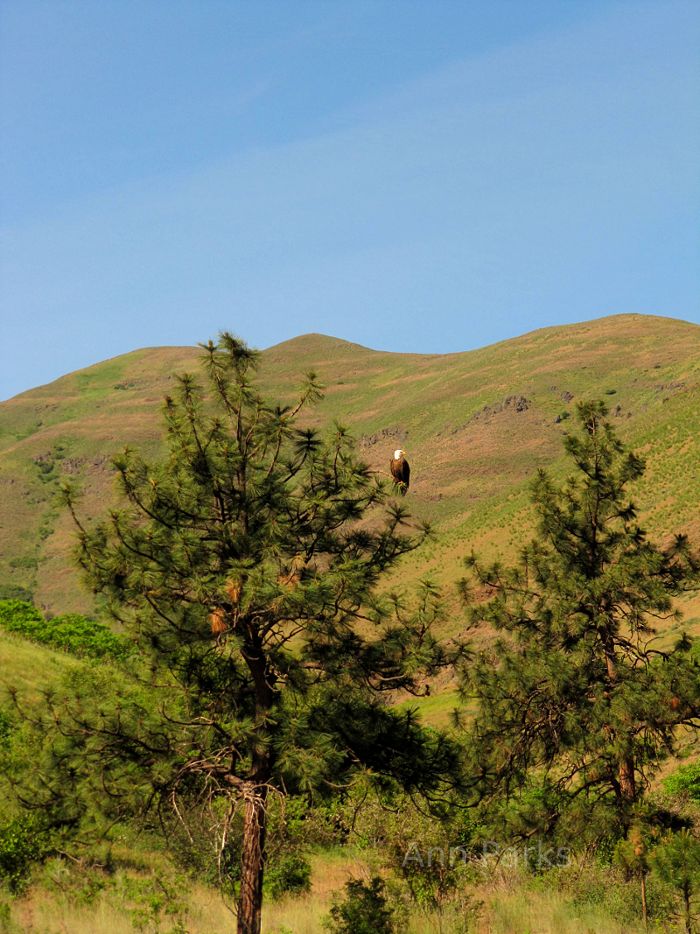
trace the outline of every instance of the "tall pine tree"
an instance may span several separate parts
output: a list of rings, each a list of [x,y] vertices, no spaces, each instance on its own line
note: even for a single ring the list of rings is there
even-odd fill
[[[622,445],[609,421],[602,401],[578,405],[579,432],[565,436],[565,448],[575,470],[561,486],[541,470],[532,485],[532,499],[538,519],[537,533],[514,566],[484,565],[474,556],[467,562],[471,573],[464,583],[465,596],[471,599],[472,624],[496,630],[497,639],[467,671],[463,690],[476,701],[477,711],[469,741],[486,794],[494,801],[506,802],[512,829],[525,836],[554,829],[563,818],[569,831],[596,836],[625,832],[632,821],[652,777],[662,760],[672,753],[683,726],[697,729],[700,713],[700,670],[685,636],[672,647],[663,636],[663,628],[676,618],[672,598],[699,584],[699,565],[684,536],[678,535],[667,548],[653,544],[639,524],[628,487],[643,475],[644,462]],[[475,584],[480,601],[473,602]]]
[[[179,377],[175,394],[166,400],[167,456],[152,464],[130,449],[114,460],[124,504],[93,524],[82,519],[72,492],[66,495],[79,528],[78,559],[93,590],[105,596],[113,616],[132,634],[142,664],[137,673],[147,685],[147,695],[115,683],[116,699],[65,702],[48,716],[59,725],[50,768],[34,776],[35,803],[53,805],[81,786],[74,780],[78,772],[89,779],[89,796],[111,808],[137,784],[151,789],[144,800],[167,802],[180,815],[188,802],[223,803],[222,834],[221,851],[234,813],[242,816],[238,909],[238,934],[256,934],[260,931],[268,802],[270,794],[311,793],[345,786],[360,770],[413,791],[431,794],[455,768],[456,752],[442,736],[420,728],[413,713],[391,709],[382,696],[399,689],[421,692],[424,677],[448,662],[430,629],[440,612],[439,594],[426,583],[413,602],[376,593],[381,578],[422,541],[427,529],[410,525],[406,511],[356,456],[347,433],[337,426],[328,438],[297,424],[299,412],[321,395],[312,374],[293,408],[271,405],[256,386],[257,354],[229,334],[204,347],[208,394],[191,375]]]

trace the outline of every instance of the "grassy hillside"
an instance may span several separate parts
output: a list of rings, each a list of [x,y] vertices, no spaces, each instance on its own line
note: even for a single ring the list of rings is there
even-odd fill
[[[622,438],[647,458],[648,470],[636,493],[648,529],[660,540],[679,530],[700,539],[700,326],[661,317],[623,315],[575,325],[545,329],[475,351],[442,355],[382,353],[326,336],[308,335],[277,345],[263,353],[262,380],[271,394],[287,398],[305,371],[315,369],[326,387],[326,397],[311,418],[319,426],[338,418],[351,427],[365,459],[378,471],[387,471],[390,454],[398,445],[407,450],[413,471],[408,503],[416,515],[432,521],[438,535],[401,570],[409,580],[427,571],[448,584],[460,575],[462,556],[471,549],[508,555],[530,529],[526,484],[539,465],[561,472],[561,438],[578,399],[605,397]],[[175,372],[199,370],[198,351],[192,348],[142,349],[71,374],[0,404],[0,585],[26,587],[44,609],[54,612],[87,609],[91,599],[80,587],[68,557],[72,535],[71,523],[54,502],[58,474],[67,474],[82,481],[86,512],[101,510],[113,495],[109,456],[128,442],[156,454],[161,438],[160,405]],[[700,631],[700,607],[691,603],[685,608]]]
[[[436,356],[381,353],[321,335],[307,335],[264,352],[261,377],[269,394],[289,399],[302,373],[313,368],[327,387],[325,400],[310,417],[320,427],[339,419],[351,427],[363,455],[376,471],[386,472],[391,452],[399,445],[408,451],[414,472],[407,503],[418,517],[433,521],[435,539],[405,562],[399,573],[408,583],[427,571],[449,586],[461,575],[463,557],[472,549],[510,556],[532,527],[526,487],[538,465],[562,475],[561,443],[577,400],[605,397],[622,438],[646,457],[649,471],[635,492],[646,526],[661,541],[681,530],[700,542],[700,327],[668,319],[624,315],[570,327],[547,329],[473,352]],[[160,401],[170,389],[174,373],[198,368],[198,352],[191,348],[158,348],[137,351],[67,376],[0,405],[0,585],[31,593],[46,611],[89,609],[91,596],[82,590],[68,558],[73,528],[54,500],[60,475],[74,477],[84,487],[83,511],[95,515],[113,499],[110,455],[128,442],[156,455],[161,444]],[[227,930],[231,916],[213,888],[187,877],[153,838],[124,832],[110,853],[110,874],[55,857],[36,869],[29,890],[18,898],[0,897],[0,930],[127,931],[149,929]],[[576,856],[569,866],[553,876],[530,875],[522,864],[472,868],[444,910],[407,901],[396,877],[391,880],[407,912],[401,928],[407,932],[463,931],[468,917],[471,931],[601,932],[607,934],[640,931],[637,882],[624,882],[621,871]],[[348,876],[387,872],[380,843],[382,824],[370,816],[366,838],[347,846],[318,845],[309,851],[312,888],[308,896],[266,901],[264,931],[320,932],[332,897]],[[0,698],[9,684],[22,687],[22,702],[42,702],[42,692],[80,664],[76,659],[0,631]],[[455,700],[454,684],[446,673],[431,684],[432,693],[418,704],[427,723],[446,726]],[[668,893],[651,877],[649,891],[654,930],[670,930]],[[700,634],[700,605],[685,604],[690,629]],[[456,613],[447,630],[462,627]],[[396,698],[414,707],[416,699]]]
[[[34,644],[21,637],[0,631],[0,706],[6,703],[6,689],[15,688],[21,692],[23,699],[36,700],[40,698],[41,692],[55,685],[68,670],[77,666],[79,662],[71,655]]]

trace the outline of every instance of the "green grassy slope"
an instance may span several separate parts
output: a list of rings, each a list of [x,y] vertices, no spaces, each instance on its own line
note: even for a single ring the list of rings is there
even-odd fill
[[[387,472],[390,454],[398,445],[407,450],[412,467],[412,485],[407,501],[415,515],[433,521],[437,537],[401,570],[409,580],[427,571],[447,583],[459,577],[463,555],[472,549],[508,555],[529,530],[531,518],[527,503],[527,482],[539,465],[561,471],[561,436],[571,422],[562,419],[581,398],[606,397],[621,436],[648,459],[648,472],[636,491],[646,525],[658,539],[681,530],[700,540],[700,326],[661,317],[622,315],[565,327],[548,328],[475,351],[445,355],[411,355],[379,352],[329,337],[308,335],[277,345],[263,353],[262,379],[268,391],[287,398],[306,370],[315,369],[326,387],[326,397],[311,418],[321,426],[337,418],[351,427],[365,459],[377,470]],[[112,494],[109,456],[128,442],[156,454],[160,441],[159,406],[175,372],[198,371],[198,352],[192,348],[141,349],[64,377],[0,404],[0,584],[16,584],[32,590],[39,605],[54,612],[85,609],[89,605],[67,557],[73,531],[67,518],[53,502],[59,472],[82,480],[85,511],[102,510]],[[692,617],[700,616],[700,609],[691,603],[687,608]]]
[[[65,673],[79,664],[78,660],[67,653],[53,650],[33,643],[21,637],[0,631],[0,708],[6,704],[5,692],[9,689],[16,688],[20,690],[23,704],[28,699],[34,702],[40,698],[41,692],[56,685]]]

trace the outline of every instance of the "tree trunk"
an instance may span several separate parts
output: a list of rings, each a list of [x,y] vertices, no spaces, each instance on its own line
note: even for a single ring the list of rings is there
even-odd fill
[[[643,870],[641,874],[641,894],[642,916],[644,926],[646,931],[648,928],[648,911],[647,904],[646,881],[646,872]]]
[[[618,764],[618,777],[621,801],[626,804],[633,804],[636,800],[636,789],[634,760],[631,754],[624,757]],[[609,683],[612,689],[618,682],[616,659],[612,642],[608,635],[605,647],[606,664]]]
[[[636,799],[636,790],[634,762],[630,755],[619,762],[618,773],[621,794],[624,801],[628,803],[634,803]]]
[[[270,753],[265,740],[268,736],[268,716],[273,704],[275,677],[269,670],[260,632],[249,619],[245,627],[245,641],[241,651],[250,671],[255,687],[255,719],[259,745],[253,752],[250,773],[243,795],[245,807],[241,859],[241,878],[238,908],[238,934],[260,934],[267,821],[266,801],[272,765]]]
[[[237,930],[238,934],[260,934],[261,928],[262,895],[267,819],[266,804],[267,786],[252,786],[246,793],[244,799],[245,806],[241,860],[241,876]]]

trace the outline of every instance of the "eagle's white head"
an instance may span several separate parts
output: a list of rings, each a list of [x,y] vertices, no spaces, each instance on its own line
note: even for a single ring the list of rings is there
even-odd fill
[[[394,453],[394,460],[398,460],[402,458],[405,452],[401,449],[397,449]]]

